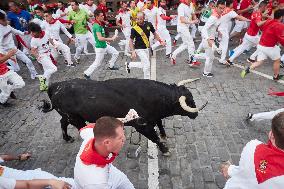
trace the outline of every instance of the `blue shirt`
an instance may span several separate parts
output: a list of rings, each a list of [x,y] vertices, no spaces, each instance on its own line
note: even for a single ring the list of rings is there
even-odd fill
[[[7,17],[10,22],[10,25],[14,28],[23,32],[28,30],[28,26],[30,19],[31,21],[31,17],[30,13],[24,10],[21,10],[20,14],[17,14],[13,12],[8,12]]]

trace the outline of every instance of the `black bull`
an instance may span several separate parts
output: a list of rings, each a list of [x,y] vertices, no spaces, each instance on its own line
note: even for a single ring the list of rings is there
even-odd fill
[[[103,81],[85,80],[77,79],[55,83],[50,86],[48,90],[48,95],[51,101],[52,106],[46,101],[44,101],[43,109],[44,113],[55,109],[62,117],[60,121],[64,140],[73,142],[73,138],[67,135],[67,127],[70,123],[78,129],[85,127],[85,121],[94,122],[99,118],[103,116],[124,117],[130,109],[134,109],[142,119],[143,123],[134,120],[124,125],[132,126],[140,133],[153,142],[157,144],[159,148],[164,154],[168,153],[168,149],[164,143],[160,139],[154,129],[157,124],[160,131],[160,137],[165,138],[166,134],[162,124],[162,119],[174,115],[188,116],[189,118],[194,119],[198,116],[198,111],[203,108],[206,104],[197,109],[191,93],[183,84],[193,81],[183,81],[177,85],[173,84],[172,85],[150,80],[120,78]]]

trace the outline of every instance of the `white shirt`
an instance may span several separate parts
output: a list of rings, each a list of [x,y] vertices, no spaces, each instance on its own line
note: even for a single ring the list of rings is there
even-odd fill
[[[50,35],[47,31],[46,31],[44,36],[41,38],[36,38],[32,37],[31,42],[31,46],[32,48],[36,48],[38,52],[39,55],[46,54],[44,53],[49,53],[50,51],[49,43]]]
[[[65,26],[58,20],[53,24],[52,24],[45,22],[45,28],[46,30],[49,34],[51,39],[60,40],[58,41],[62,42],[62,39],[60,37],[60,30],[64,32],[68,37],[68,38],[72,38],[72,36],[67,30]]]
[[[232,24],[232,19],[236,18],[239,15],[234,11],[232,10],[226,14],[222,16],[221,16],[220,20],[220,24],[218,28],[219,31],[229,32],[231,28]]]
[[[228,170],[228,173],[231,178],[227,181],[225,186],[224,189],[282,189],[284,185],[284,175],[276,176],[278,177],[273,177],[259,184],[256,178],[255,168],[255,164],[254,160],[256,147],[261,144],[263,143],[257,140],[253,140],[249,142],[248,142],[244,148],[241,154],[241,157],[239,162],[239,166],[231,165]],[[270,166],[269,161],[266,167]]]
[[[161,15],[166,15],[166,11],[161,7],[159,7],[158,12],[158,19],[157,28],[160,29],[166,29],[166,25],[167,21],[162,19]]]
[[[153,6],[154,7],[150,10],[151,9],[145,9],[144,11],[145,15],[145,19],[149,22],[152,23],[153,26],[156,30],[157,28],[157,24],[159,12],[159,9],[157,7]]]
[[[76,161],[74,169],[74,176],[75,184],[77,189],[108,189],[108,183],[109,171],[111,164],[106,165],[104,168],[100,167],[98,167],[95,165],[86,165],[81,161],[80,156],[89,140],[93,138],[93,129],[91,128],[85,128],[80,131],[80,135],[83,140],[83,142],[81,146],[78,155],[77,153]]]
[[[94,12],[97,8],[98,7],[94,4],[91,6],[90,6],[87,4],[83,5],[82,4],[82,8],[89,14],[94,14]]]
[[[190,20],[192,20],[192,14],[195,12],[190,8],[191,7],[183,3],[181,3],[178,7],[178,17],[177,30],[178,32],[183,29],[188,29],[190,24],[181,23],[181,22],[180,18],[182,17],[186,17],[184,18],[189,21]]]
[[[215,39],[216,32],[217,28],[218,27],[220,23],[220,19],[213,15],[211,15],[207,21],[202,29],[201,34],[202,36],[205,40],[210,39]]]
[[[14,189],[16,185],[16,181],[17,180],[8,178],[0,177],[0,178],[0,189]]]
[[[116,20],[120,20],[120,19],[122,20],[122,24],[129,28],[131,28],[131,13],[129,11],[125,11],[123,12],[119,12],[119,14],[117,14],[116,19]]]
[[[24,32],[22,32],[11,27],[10,25],[4,26],[0,24],[0,50],[5,52],[6,51],[13,48],[16,48],[13,37],[13,34],[20,35],[24,35]]]
[[[68,14],[68,10],[66,7],[63,12],[61,9],[57,9],[56,12],[54,19],[55,18],[60,18],[66,20],[67,20],[67,15],[66,15],[62,17],[60,15],[64,13],[67,14]]]

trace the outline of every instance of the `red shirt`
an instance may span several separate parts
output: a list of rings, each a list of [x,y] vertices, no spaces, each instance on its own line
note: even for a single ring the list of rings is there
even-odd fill
[[[9,71],[8,66],[7,68],[6,62],[2,63],[1,61],[0,66],[0,75],[3,75]],[[0,53],[0,57],[3,57],[4,55]]]
[[[258,22],[262,20],[262,15],[260,11],[255,11],[251,16],[251,21],[248,29],[247,30],[247,34],[251,36],[256,36],[258,34],[259,28],[257,24]]]
[[[240,6],[239,10],[243,10],[249,7],[249,5],[251,5],[252,0],[241,0],[240,5]],[[247,12],[240,14],[246,18],[250,19],[252,13],[248,12]]]
[[[283,46],[284,46],[284,24],[277,20],[273,19],[274,20],[269,20],[265,22],[265,24],[261,27],[262,33],[259,44],[266,47],[273,47],[279,43]]]

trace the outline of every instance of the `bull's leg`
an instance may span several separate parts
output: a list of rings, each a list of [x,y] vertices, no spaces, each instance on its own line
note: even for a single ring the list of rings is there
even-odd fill
[[[63,138],[66,142],[70,142],[70,143],[74,142],[74,139],[70,136],[67,134],[67,128],[69,124],[68,119],[66,117],[62,116],[61,121],[60,119],[61,126],[63,137]]]
[[[156,123],[159,129],[160,133],[160,137],[164,140],[166,140],[166,136],[167,138],[164,127],[162,124],[162,120],[161,119],[156,122]]]
[[[161,142],[159,137],[158,137],[157,133],[154,129],[154,126],[152,125],[146,125],[144,126],[136,126],[135,128],[136,130],[154,143],[156,143],[158,146],[160,150],[163,154],[164,155],[169,155],[169,150],[165,143],[163,143]]]

